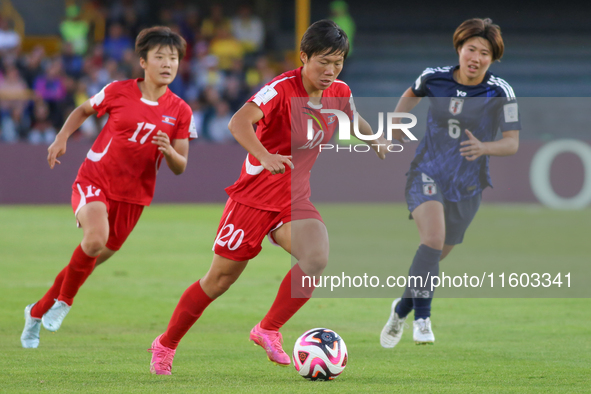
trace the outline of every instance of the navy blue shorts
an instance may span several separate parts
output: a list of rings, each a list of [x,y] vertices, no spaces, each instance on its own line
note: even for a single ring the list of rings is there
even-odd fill
[[[433,180],[425,174],[418,171],[412,171],[407,174],[407,181],[405,194],[408,208],[411,213],[408,218],[412,220],[412,212],[421,204],[428,201],[439,201],[444,207],[446,233],[445,244],[450,245],[454,245],[462,243],[466,231],[479,208],[481,200],[481,192],[468,199],[457,202],[452,202],[445,199],[441,193],[439,187]]]

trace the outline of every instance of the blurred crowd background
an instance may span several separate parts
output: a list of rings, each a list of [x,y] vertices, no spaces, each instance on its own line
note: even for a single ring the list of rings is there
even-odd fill
[[[192,108],[201,141],[226,143],[235,141],[226,127],[233,113],[264,84],[282,72],[296,67],[293,58],[272,48],[263,20],[253,12],[253,3],[245,0],[228,10],[220,3],[203,8],[179,0],[160,10],[155,21],[148,9],[148,4],[142,0],[116,0],[108,2],[86,2],[81,5],[73,2],[64,7],[63,20],[59,26],[60,38],[58,53],[47,53],[44,45],[35,45],[27,51],[23,50],[20,37],[15,30],[12,21],[5,15],[0,15],[0,131],[0,141],[7,143],[26,141],[35,144],[50,144],[71,111],[112,81],[143,77],[143,72],[134,51],[135,38],[141,29],[156,24],[164,25],[181,34],[187,40],[187,54],[180,64],[178,74],[170,89],[186,101]],[[93,140],[106,120],[90,117],[73,137],[77,140]]]
[[[195,142],[234,143],[227,125],[232,114],[265,83],[281,73],[299,66],[295,51],[295,0],[171,0],[165,3],[158,0],[0,0],[0,143],[29,142],[35,144],[50,144],[71,111],[112,81],[141,77],[142,71],[134,51],[135,37],[142,28],[159,24],[168,26],[183,36],[188,43],[187,54],[180,65],[178,74],[170,89],[189,103],[193,111],[200,138]],[[398,97],[416,78],[424,68],[457,64],[457,56],[452,47],[452,33],[463,20],[474,17],[490,17],[502,27],[506,48],[502,62],[493,65],[490,70],[510,82],[518,97],[589,97],[591,93],[591,26],[588,22],[589,7],[540,7],[536,0],[497,0],[495,4],[475,3],[468,7],[447,4],[436,0],[399,4],[386,0],[372,0],[371,4],[361,0],[310,1],[311,22],[330,16],[346,31],[354,45],[341,78],[347,82],[357,97]],[[93,141],[106,119],[91,117],[71,139],[82,141]],[[522,133],[524,138],[540,138],[539,127],[532,126]],[[552,120],[543,109],[539,121],[544,125]]]

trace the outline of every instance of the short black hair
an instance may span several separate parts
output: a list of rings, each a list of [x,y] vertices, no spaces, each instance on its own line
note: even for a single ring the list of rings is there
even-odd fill
[[[306,54],[309,59],[314,55],[323,54],[338,54],[342,53],[345,59],[349,52],[349,41],[345,32],[332,20],[324,19],[314,23],[307,29],[302,38],[300,46],[300,50]]]
[[[183,58],[186,52],[186,40],[178,34],[172,31],[169,27],[161,26],[155,26],[150,28],[146,28],[141,31],[136,38],[135,49],[137,55],[147,61],[147,55],[149,51],[155,47],[167,46],[171,48],[176,48],[178,52],[179,62]]]

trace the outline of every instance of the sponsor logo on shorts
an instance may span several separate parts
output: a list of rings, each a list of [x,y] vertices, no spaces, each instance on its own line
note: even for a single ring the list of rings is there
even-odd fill
[[[432,178],[428,176],[424,173],[422,173],[422,182],[425,183],[433,183],[435,182]]]

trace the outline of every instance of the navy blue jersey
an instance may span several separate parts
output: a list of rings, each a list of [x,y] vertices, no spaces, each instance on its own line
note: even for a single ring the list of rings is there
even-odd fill
[[[446,199],[455,202],[473,197],[488,186],[492,186],[489,171],[489,156],[482,156],[473,162],[460,155],[461,142],[468,139],[465,130],[471,131],[476,138],[483,142],[494,141],[498,130],[505,131],[521,129],[518,112],[517,102],[512,87],[505,81],[487,72],[481,84],[472,86],[462,85],[455,81],[453,74],[459,66],[451,67],[427,68],[416,81],[412,87],[413,93],[419,97],[429,97],[430,101],[426,133],[419,145],[411,165],[411,170],[419,170],[434,179]]]

